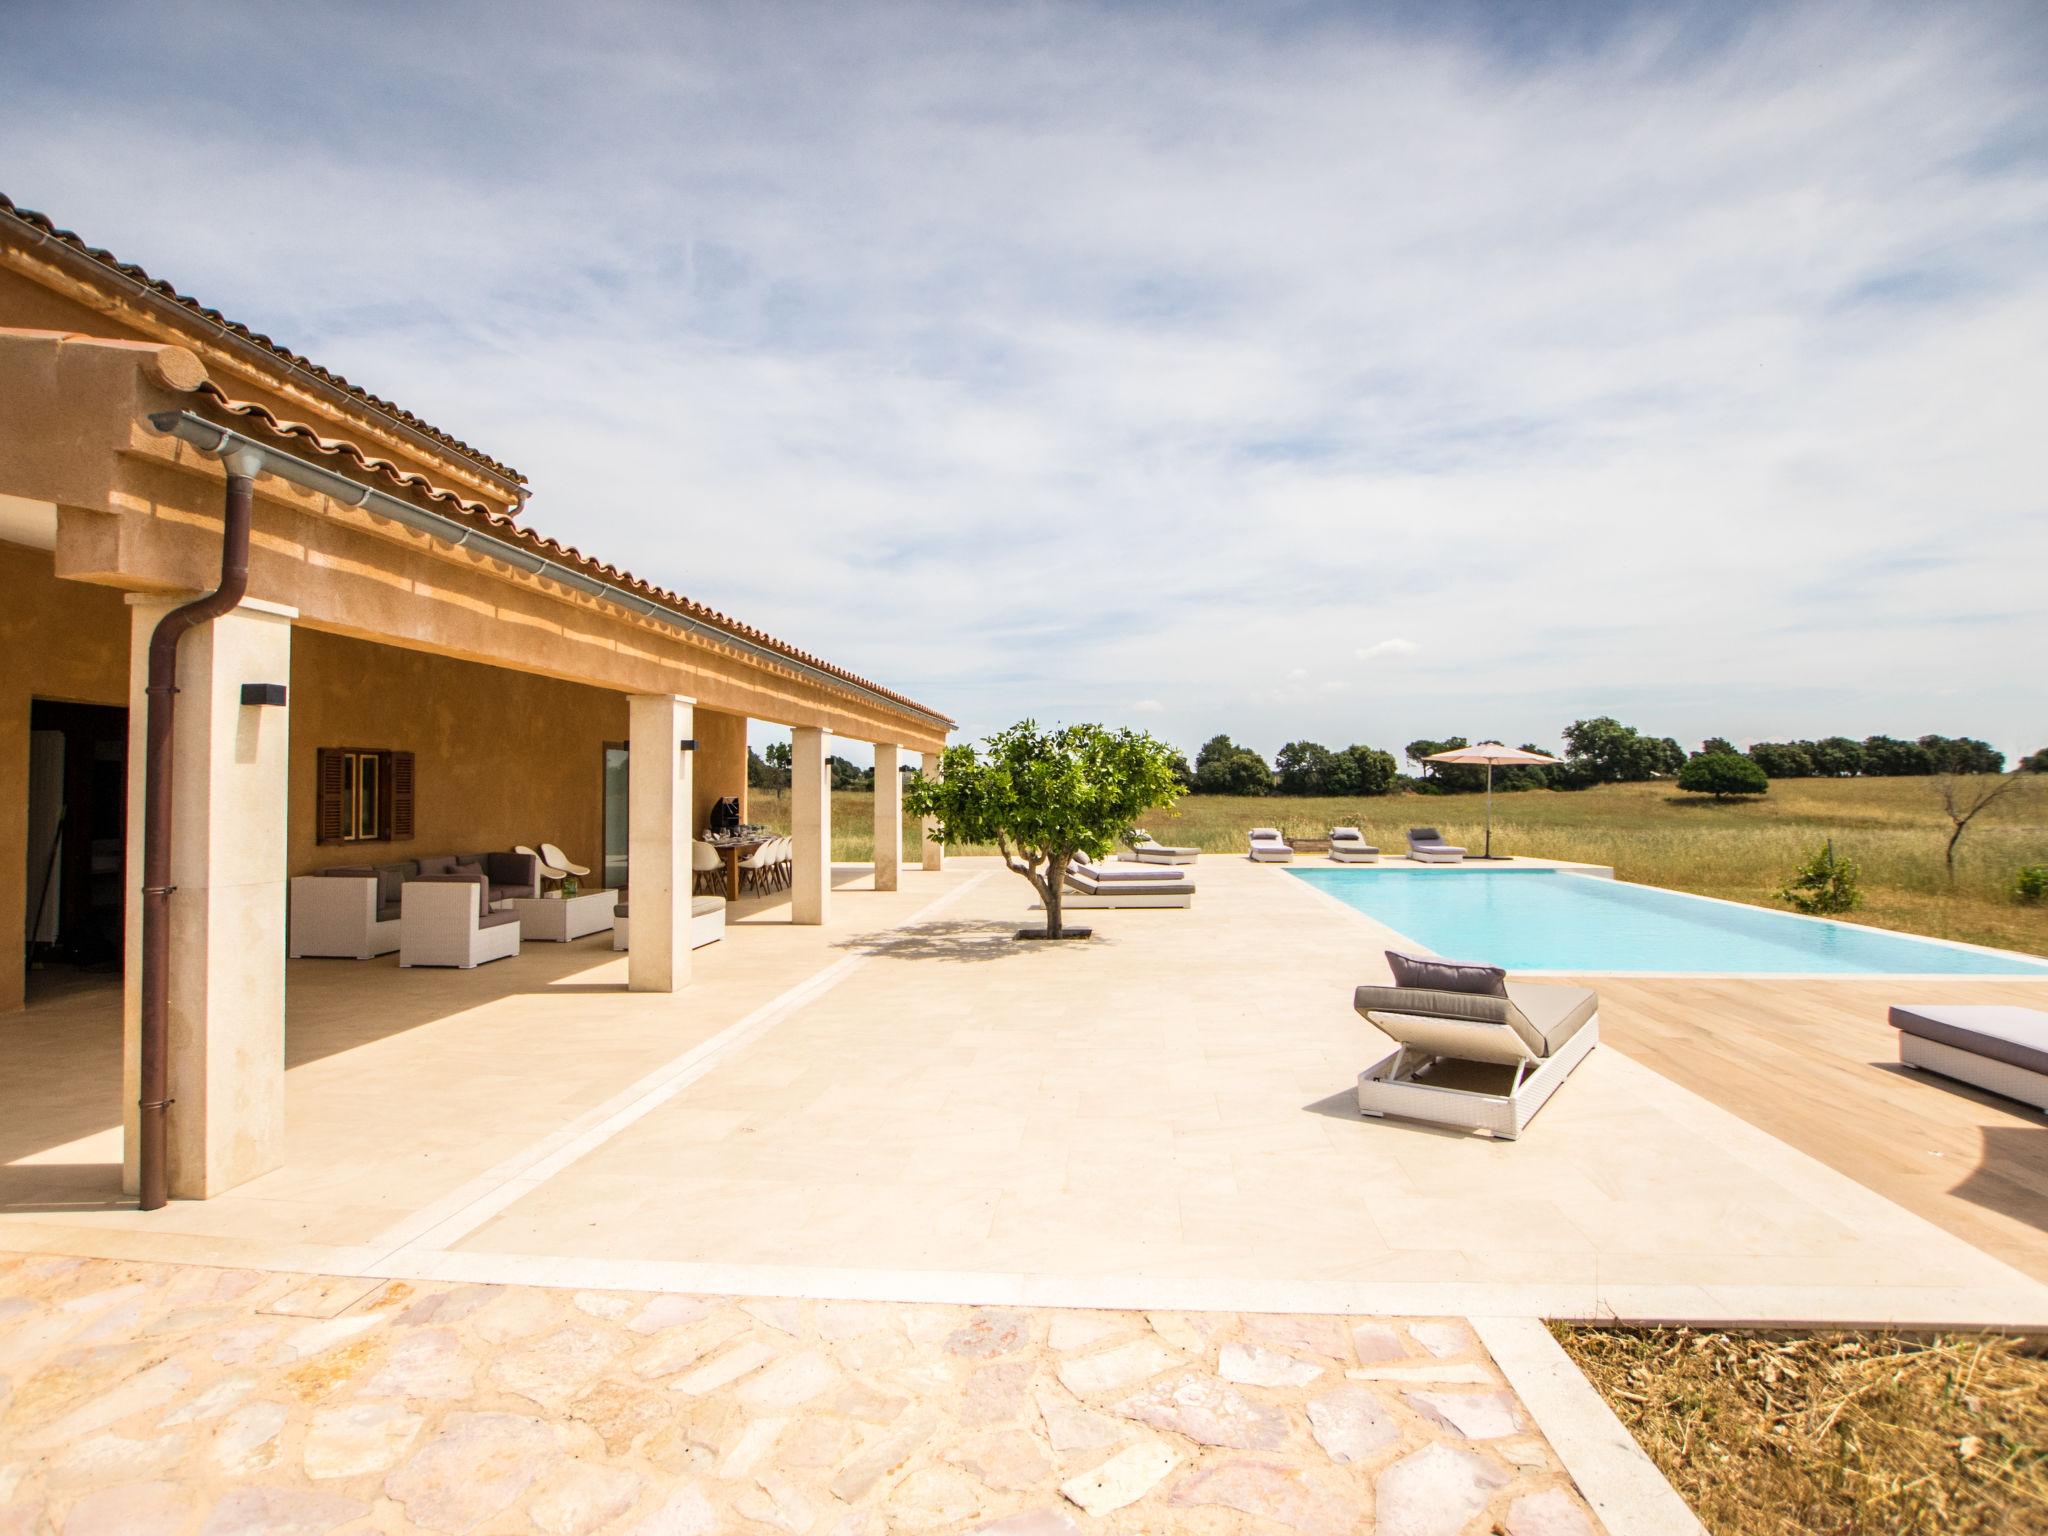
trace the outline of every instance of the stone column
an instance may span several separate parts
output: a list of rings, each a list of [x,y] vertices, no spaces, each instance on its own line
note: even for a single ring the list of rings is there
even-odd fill
[[[920,837],[922,853],[921,867],[928,872],[942,870],[943,846],[931,839],[937,823],[927,816],[921,820]],[[926,778],[935,780],[943,777],[942,768],[942,754],[935,752],[926,752],[921,755],[922,771]]]
[[[247,599],[237,609],[187,633],[179,646],[173,739],[169,927],[167,1178],[172,1197],[209,1198],[280,1166],[284,1157],[284,1064],[289,698],[285,707],[241,704],[243,683],[290,683],[293,608]],[[190,598],[135,595],[131,602],[126,934],[124,1001],[124,1190],[139,1188],[141,910],[148,649],[158,619]]]
[[[899,770],[900,751],[898,745],[879,743],[874,746],[874,888],[879,891],[895,891],[899,886],[902,833],[902,779]]]
[[[830,904],[832,847],[830,774],[826,759],[826,736],[822,728],[799,726],[792,730],[792,803],[793,873],[791,922],[803,925],[822,925],[827,919]]]
[[[691,841],[693,754],[679,745],[693,736],[694,703],[689,697],[665,695],[630,695],[628,790],[629,840],[629,990],[667,992],[690,983],[692,955],[690,936],[692,884]]]

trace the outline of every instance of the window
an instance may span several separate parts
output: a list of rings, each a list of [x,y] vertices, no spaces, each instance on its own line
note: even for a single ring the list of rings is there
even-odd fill
[[[414,759],[411,753],[384,749],[320,748],[317,755],[316,838],[322,844],[410,839],[414,834]]]

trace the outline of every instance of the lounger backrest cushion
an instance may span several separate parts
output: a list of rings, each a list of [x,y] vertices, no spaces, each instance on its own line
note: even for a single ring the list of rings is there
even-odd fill
[[[1409,828],[1408,837],[1411,842],[1428,843],[1434,843],[1443,841],[1439,830],[1434,827]]]
[[[1503,968],[1480,962],[1464,962],[1411,955],[1391,950],[1384,952],[1396,986],[1501,997],[1506,997],[1506,973]]]
[[[1329,838],[1333,841],[1363,841],[1363,835],[1359,828],[1353,827],[1336,827],[1331,830]]]
[[[1269,827],[1254,827],[1249,834],[1251,839],[1265,841],[1278,841],[1281,835],[1277,828]]]

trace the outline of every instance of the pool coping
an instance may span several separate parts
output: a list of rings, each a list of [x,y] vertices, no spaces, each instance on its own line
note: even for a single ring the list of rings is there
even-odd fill
[[[1474,869],[1466,865],[1387,865],[1368,868],[1334,863],[1316,869],[1329,872],[1391,872],[1406,877],[1427,871],[1444,876],[1458,870],[1480,874],[1574,875],[1657,892],[1697,902],[1728,906],[1743,911],[1897,937],[1972,954],[2019,962],[2028,967],[2023,971],[1985,972],[1837,971],[1822,972],[1703,970],[1692,971],[1599,969],[1590,967],[1548,968],[1509,967],[1511,975],[1534,977],[1606,976],[1642,979],[1716,979],[1770,981],[1887,981],[1942,982],[2005,978],[2048,979],[2048,957],[1901,930],[1847,922],[1841,919],[1778,909],[1617,877],[1610,867],[1546,861],[1521,870]],[[1435,955],[1443,954],[1393,926],[1338,899],[1316,882],[1304,879],[1300,882],[1324,901]],[[1286,872],[1300,877],[1305,871],[1281,865]]]

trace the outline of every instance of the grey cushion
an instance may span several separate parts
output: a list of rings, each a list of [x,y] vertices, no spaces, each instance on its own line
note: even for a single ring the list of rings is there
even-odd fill
[[[458,859],[449,872],[469,877],[489,880],[481,861],[463,860]]]
[[[1590,989],[1572,986],[1509,982],[1503,995],[1409,987],[1358,986],[1354,993],[1354,1006],[1359,1013],[1402,1013],[1467,1022],[1487,1023],[1513,1029],[1533,1054],[1546,1057],[1562,1047],[1597,1011],[1597,994]]]
[[[614,910],[615,919],[629,919],[629,902],[622,900],[615,905]]]
[[[1409,841],[1424,843],[1437,843],[1442,841],[1441,833],[1436,827],[1417,827],[1409,829],[1408,835]]]
[[[1400,952],[1384,951],[1396,986],[1505,997],[1506,972],[1502,968],[1479,962],[1466,962],[1408,955]]]
[[[413,860],[377,865],[375,871],[378,882],[378,900],[380,905],[398,903],[402,897],[402,887],[404,883],[422,872]]]
[[[1900,1030],[1966,1052],[2029,1071],[2048,1074],[2048,1012],[2014,1005],[1961,1005],[1927,1004],[1889,1008],[1889,1022]]]
[[[519,920],[519,914],[512,909],[499,912],[489,912],[480,917],[477,926],[480,931],[499,927],[509,924],[516,924]]]
[[[375,871],[371,865],[351,865],[333,867],[316,872],[323,877],[351,877],[358,878],[374,876]]]
[[[1598,1007],[1597,993],[1587,988],[1567,985],[1508,982],[1507,991],[1511,1008],[1509,1021],[1532,1050],[1545,1057],[1556,1053],[1594,1016]]]
[[[376,911],[376,920],[380,922],[400,920],[402,913],[402,902],[393,902],[386,904],[380,904]]]
[[[458,860],[457,855],[427,855],[417,860],[418,871],[421,875],[436,876],[452,873]]]

